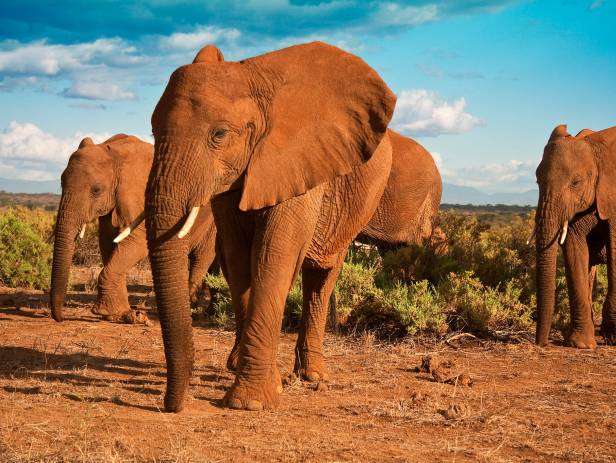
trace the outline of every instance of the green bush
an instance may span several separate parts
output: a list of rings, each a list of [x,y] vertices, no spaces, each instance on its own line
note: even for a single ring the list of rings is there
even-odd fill
[[[3,210],[0,214],[0,281],[4,286],[19,287],[25,287],[39,289],[47,288],[50,280],[53,249],[49,239],[52,233],[53,225],[53,214],[37,210],[30,210],[22,208],[10,208]]]
[[[207,273],[205,277],[205,281],[210,291],[212,299],[210,306],[207,312],[210,322],[216,326],[224,328],[231,328],[234,323],[234,312],[231,301],[231,296],[229,288],[225,279],[221,273],[211,274]]]
[[[449,317],[449,326],[456,330],[470,331],[482,335],[486,335],[493,331],[506,330],[520,331],[532,329],[532,308],[520,301],[522,290],[517,280],[509,280],[499,287],[493,288],[485,285],[471,272],[465,272],[461,274],[450,274],[448,278],[442,281],[437,288],[438,295]]]

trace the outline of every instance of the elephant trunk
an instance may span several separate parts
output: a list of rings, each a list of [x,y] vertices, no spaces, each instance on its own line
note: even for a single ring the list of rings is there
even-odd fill
[[[537,311],[536,344],[543,346],[547,345],[554,312],[556,284],[556,269],[558,249],[558,236],[562,222],[559,214],[547,213],[546,208],[540,206],[537,211],[536,232],[536,273],[537,295]]]
[[[66,295],[71,263],[75,248],[75,241],[79,228],[73,217],[70,217],[68,211],[71,210],[68,197],[63,196],[58,212],[55,229],[54,238],[54,246],[52,272],[50,294],[50,303],[52,316],[56,321],[60,322],[64,321],[63,310]]]
[[[167,365],[167,388],[165,398],[165,410],[169,412],[177,412],[181,411],[192,372],[194,353],[192,334],[192,322],[189,297],[188,240],[179,239],[177,235],[189,210],[200,201],[198,184],[190,175],[199,171],[197,147],[188,143],[183,147],[157,140],[153,167],[150,173],[146,194],[146,222],[149,253]]]

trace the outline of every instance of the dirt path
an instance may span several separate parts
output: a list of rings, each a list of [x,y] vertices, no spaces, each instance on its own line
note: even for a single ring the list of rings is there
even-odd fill
[[[439,343],[375,345],[369,336],[356,341],[328,335],[326,343],[332,381],[326,390],[316,391],[312,385],[296,382],[286,387],[278,410],[254,413],[231,411],[218,406],[233,377],[223,367],[233,339],[231,332],[195,327],[196,366],[186,411],[174,416],[160,411],[165,383],[164,357],[159,326],[129,326],[100,322],[88,313],[87,303],[73,303],[66,322],[59,324],[48,318],[45,309],[38,308],[41,294],[18,293],[0,297],[0,461],[452,461],[570,461],[601,462],[616,461],[616,349],[602,347],[591,353],[558,347],[539,349],[530,344],[477,344],[452,348]],[[414,370],[428,353],[446,362],[445,377],[464,372],[472,378],[472,387],[436,382],[432,375]],[[294,334],[283,335],[278,362],[283,376],[292,369]]]

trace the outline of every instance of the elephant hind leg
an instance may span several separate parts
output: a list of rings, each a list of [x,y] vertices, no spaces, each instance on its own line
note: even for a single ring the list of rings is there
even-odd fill
[[[329,379],[323,353],[323,341],[328,313],[329,300],[344,261],[345,251],[334,257],[334,265],[330,268],[323,269],[319,268],[303,268],[302,273],[303,307],[301,323],[295,353],[295,363],[294,372],[303,379],[316,382]]]

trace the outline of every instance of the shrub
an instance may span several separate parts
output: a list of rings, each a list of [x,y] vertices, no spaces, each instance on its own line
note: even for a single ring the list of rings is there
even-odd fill
[[[72,261],[74,265],[93,267],[102,265],[98,237],[98,223],[87,225],[86,231],[83,238],[77,240],[75,246],[75,252]]]
[[[487,335],[490,331],[507,330],[529,330],[532,326],[532,311],[531,307],[521,302],[520,297],[522,291],[519,284],[516,280],[509,280],[501,286],[494,288],[485,285],[471,272],[465,272],[461,274],[452,274],[437,287],[437,291],[446,311],[449,316],[449,323],[452,328],[459,330],[467,330],[482,335]]]
[[[14,287],[25,287],[39,289],[47,288],[50,280],[52,256],[52,244],[46,239],[52,235],[53,214],[37,210],[30,210],[22,208],[10,208],[3,211],[0,215],[0,282],[4,285]]]
[[[221,273],[209,274],[205,275],[205,281],[208,286],[212,297],[210,306],[206,312],[212,324],[219,327],[226,328],[232,328],[234,321],[234,312],[231,301],[231,296],[229,288],[225,279]]]

